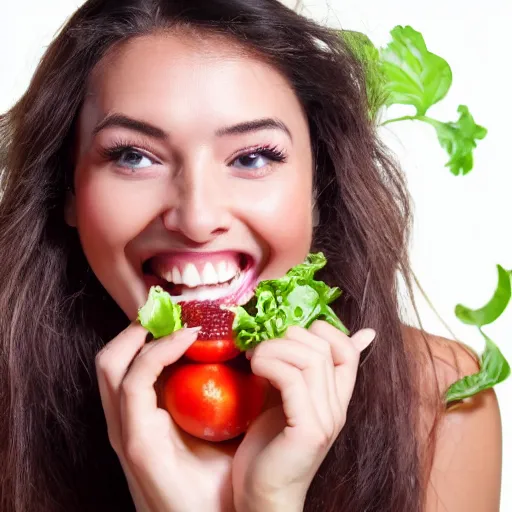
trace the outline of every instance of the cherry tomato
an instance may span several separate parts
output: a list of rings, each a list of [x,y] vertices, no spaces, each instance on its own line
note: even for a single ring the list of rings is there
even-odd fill
[[[222,364],[208,364],[186,363],[171,367],[163,388],[163,404],[177,424],[186,432],[196,437],[210,441],[222,441],[234,438],[245,432],[250,424],[262,411],[269,386],[267,381],[246,371]]]
[[[186,351],[185,356],[191,360],[196,362],[209,363],[218,363],[227,361],[232,359],[239,355],[240,351],[236,347],[231,337],[226,339],[208,340],[203,340],[199,339]]]

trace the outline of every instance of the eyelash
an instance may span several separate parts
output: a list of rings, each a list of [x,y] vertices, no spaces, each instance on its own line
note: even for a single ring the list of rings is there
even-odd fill
[[[270,160],[278,163],[282,163],[286,162],[287,158],[287,154],[284,150],[280,149],[276,146],[266,145],[261,146],[245,148],[233,156],[230,160],[230,165],[232,165],[234,161],[245,156],[253,155],[257,155],[262,156]]]
[[[138,152],[147,158],[154,162],[159,163],[156,158],[147,154],[148,148],[144,148],[144,144],[139,144],[137,148],[136,146],[124,141],[121,140],[113,142],[109,147],[104,147],[100,149],[101,156],[108,161],[115,161],[119,159],[125,152],[129,151]]]
[[[156,163],[161,163],[155,158],[146,153],[150,150],[140,143],[137,147],[127,141],[119,140],[114,142],[108,147],[104,147],[100,149],[101,156],[108,161],[116,161],[120,159],[124,153],[128,151],[139,152],[145,157]],[[276,163],[282,163],[286,162],[287,158],[286,152],[275,145],[261,145],[263,146],[249,147],[243,149],[230,158],[230,167],[238,159],[251,155],[257,155],[262,156]]]

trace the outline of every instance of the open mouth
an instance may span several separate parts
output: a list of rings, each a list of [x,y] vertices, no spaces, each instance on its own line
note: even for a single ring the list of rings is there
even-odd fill
[[[247,302],[252,296],[256,282],[256,266],[254,258],[248,254],[231,251],[213,253],[168,253],[154,256],[144,262],[142,268],[145,280],[148,287],[156,285],[160,286],[171,295],[175,302],[203,301],[207,300],[234,305],[241,305]]]

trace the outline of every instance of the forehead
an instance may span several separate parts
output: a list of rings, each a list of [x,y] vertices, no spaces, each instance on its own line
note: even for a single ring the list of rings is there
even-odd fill
[[[95,124],[109,112],[120,112],[142,120],[150,120],[165,129],[180,125],[180,130],[192,129],[210,131],[224,125],[261,117],[279,117],[299,130],[307,127],[302,108],[293,90],[284,77],[272,66],[229,40],[218,37],[202,38],[171,33],[141,37],[128,41],[108,54],[97,66],[91,76],[82,115],[82,128]]]

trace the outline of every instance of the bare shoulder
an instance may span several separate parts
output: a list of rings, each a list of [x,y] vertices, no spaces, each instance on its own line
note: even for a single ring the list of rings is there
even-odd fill
[[[431,467],[428,474],[427,501],[426,512],[436,511],[469,510],[476,512],[498,512],[501,482],[502,448],[502,434],[500,413],[496,396],[493,390],[486,391],[449,407],[444,407],[443,396],[450,385],[461,378],[479,371],[479,358],[469,347],[442,337],[432,335],[407,327],[404,332],[407,343],[414,343],[420,362],[417,368],[421,368],[420,391],[427,393],[422,396],[421,418],[424,426],[436,427],[426,439],[433,444]]]
[[[406,326],[404,329],[404,335],[407,343],[414,346],[422,367],[425,373],[424,377],[430,380],[434,380],[438,391],[442,394],[447,390],[449,386],[461,378],[465,376],[473,374],[479,371],[479,359],[476,353],[469,347],[461,343],[439,336],[427,333],[418,329]]]

